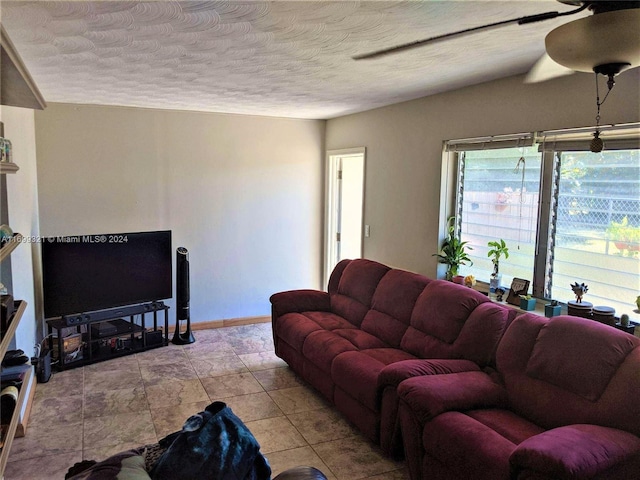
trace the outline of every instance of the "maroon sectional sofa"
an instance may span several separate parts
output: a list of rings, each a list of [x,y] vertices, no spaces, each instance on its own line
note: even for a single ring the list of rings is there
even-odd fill
[[[427,375],[471,371],[479,372],[494,365],[496,348],[506,328],[516,315],[518,311],[491,302],[487,297],[472,289],[441,280],[435,280],[410,272],[392,268],[370,260],[343,260],[335,268],[329,281],[328,292],[300,290],[277,293],[271,297],[273,334],[276,354],[287,362],[291,368],[313,386],[366,435],[390,455],[399,456],[402,451],[398,410],[397,386],[408,378]]]
[[[496,372],[475,371],[409,378],[399,385],[400,417],[411,479],[540,480],[563,479],[609,479],[630,480],[640,478],[640,339],[594,321],[563,315],[549,319],[526,313],[512,322],[498,346]]]

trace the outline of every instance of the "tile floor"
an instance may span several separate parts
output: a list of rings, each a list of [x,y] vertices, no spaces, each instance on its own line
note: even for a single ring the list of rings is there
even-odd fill
[[[116,452],[156,441],[168,434],[180,429],[185,419],[215,400],[225,401],[255,435],[275,474],[296,465],[310,465],[319,468],[332,480],[404,480],[408,478],[404,464],[387,459],[321,397],[301,380],[274,354],[270,323],[195,331],[196,343],[184,346],[173,345],[55,374],[50,381],[37,387],[26,436],[14,440],[5,474],[5,480],[62,479],[69,466],[83,459],[102,459]]]

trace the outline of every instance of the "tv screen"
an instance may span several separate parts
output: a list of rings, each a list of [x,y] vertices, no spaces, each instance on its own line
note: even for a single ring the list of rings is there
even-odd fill
[[[47,237],[42,245],[43,284],[44,294],[44,311],[45,319],[172,298],[172,262],[171,231],[148,232],[57,237]]]

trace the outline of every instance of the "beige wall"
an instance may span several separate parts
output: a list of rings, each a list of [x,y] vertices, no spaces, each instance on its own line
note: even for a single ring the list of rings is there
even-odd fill
[[[594,76],[586,74],[576,74],[540,84],[524,84],[521,76],[504,79],[328,121],[326,146],[328,150],[366,146],[367,156],[364,224],[371,225],[371,237],[365,238],[364,256],[392,265],[435,276],[437,264],[432,254],[438,250],[438,221],[443,215],[440,209],[442,156],[443,141],[450,139],[588,126],[594,125],[596,112]],[[617,79],[617,85],[602,108],[602,123],[640,122],[640,68],[623,73]],[[603,78],[600,85],[606,89]]]
[[[247,116],[128,108],[52,104],[45,111],[36,113],[36,132],[38,152],[38,176],[41,230],[44,235],[94,234],[169,229],[173,231],[173,249],[184,245],[190,252],[192,322],[270,314],[269,296],[276,291],[292,288],[320,288],[324,122]]]
[[[7,193],[9,224],[14,231],[22,234],[27,239],[34,239],[32,243],[26,242],[20,245],[11,255],[13,289],[11,293],[15,298],[27,301],[27,308],[18,327],[16,335],[16,347],[32,355],[37,333],[41,334],[42,330],[38,319],[36,298],[39,298],[39,280],[34,281],[34,275],[38,278],[40,269],[38,237],[39,233],[38,214],[38,200],[34,110],[21,108],[1,106],[1,119],[4,123],[6,138],[10,139],[13,147],[14,161],[19,167],[19,172],[7,175]]]

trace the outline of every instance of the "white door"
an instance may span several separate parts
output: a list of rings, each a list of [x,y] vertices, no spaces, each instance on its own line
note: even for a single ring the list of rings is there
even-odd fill
[[[362,258],[363,238],[364,175],[365,171],[365,148],[349,149],[350,150],[331,151],[327,153],[327,203],[326,207],[327,215],[325,249],[325,286],[328,282],[329,276],[337,263],[343,259]]]

